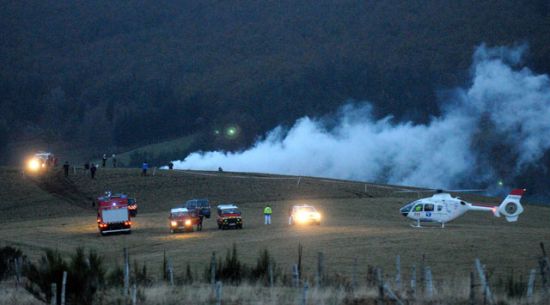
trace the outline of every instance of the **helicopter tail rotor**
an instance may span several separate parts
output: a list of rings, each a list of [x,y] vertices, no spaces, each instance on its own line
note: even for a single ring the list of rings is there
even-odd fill
[[[510,193],[502,202],[499,206],[495,213],[497,217],[501,215],[505,217],[508,222],[513,222],[517,221],[519,215],[523,212],[523,208],[520,202],[522,196],[526,190],[524,189],[513,189]]]

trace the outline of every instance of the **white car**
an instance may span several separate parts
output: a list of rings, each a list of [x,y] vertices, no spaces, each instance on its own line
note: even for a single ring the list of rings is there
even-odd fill
[[[321,215],[313,206],[307,205],[294,205],[291,209],[289,219],[289,225],[300,224],[313,224],[320,225],[321,219]]]

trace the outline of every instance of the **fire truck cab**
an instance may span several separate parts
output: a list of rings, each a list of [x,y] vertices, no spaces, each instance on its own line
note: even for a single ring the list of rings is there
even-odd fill
[[[98,205],[97,222],[99,231],[102,236],[108,233],[124,232],[128,234],[131,233],[131,227],[130,212],[128,206],[128,197],[124,195],[111,196],[109,192],[104,196],[97,198]]]

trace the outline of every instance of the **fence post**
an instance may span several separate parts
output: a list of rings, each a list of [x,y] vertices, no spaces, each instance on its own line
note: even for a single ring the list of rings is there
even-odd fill
[[[215,289],[216,281],[216,259],[215,252],[212,252],[211,261],[211,275],[210,273],[211,281],[211,285],[213,290]]]
[[[420,292],[422,295],[425,291],[425,285],[424,287],[425,281],[425,254],[422,254],[422,260],[420,266],[420,271],[419,269],[420,275],[419,284]]]
[[[62,283],[61,296],[61,305],[65,305],[66,286],[67,278],[67,273],[65,270],[63,273]]]
[[[137,301],[137,287],[135,283],[132,286],[131,297],[132,301],[132,305],[136,305]]]
[[[171,259],[168,259],[168,271],[169,281],[171,286],[174,286],[174,276],[173,267]]]
[[[302,272],[302,261],[303,247],[300,242],[298,246],[298,262],[297,266],[298,274],[298,280],[301,280]]]
[[[425,282],[426,294],[427,298],[430,299],[433,297],[433,284],[431,268],[429,266],[424,268],[426,273],[425,276],[426,284]]]
[[[548,286],[548,274],[550,270],[550,264],[543,242],[541,242],[540,245],[542,253],[542,256],[539,261],[539,264],[541,276],[543,292],[543,298],[546,299],[548,298],[549,289]]]
[[[274,283],[273,265],[271,261],[270,261],[268,265],[268,271],[269,281],[270,289],[273,289]]]
[[[376,271],[376,277],[378,288],[378,305],[384,305],[384,288],[383,277],[381,268],[377,268]]]
[[[483,290],[484,300],[484,302],[488,300],[490,304],[494,304],[493,299],[491,291],[486,279],[485,275],[485,271],[483,267],[481,265],[479,258],[476,258],[475,262],[475,266],[478,272],[479,277],[480,279],[480,283]]]
[[[470,305],[475,305],[476,302],[474,301],[476,300],[475,293],[475,278],[474,273],[472,270],[470,273],[470,292],[469,297]]]
[[[320,287],[321,286],[323,281],[324,267],[324,256],[322,252],[318,252],[317,270],[316,279],[316,287]]]
[[[294,288],[298,288],[299,284],[299,273],[297,264],[293,264],[292,269],[292,278],[293,286]]]
[[[124,261],[124,297],[126,297],[128,296],[129,288],[129,259],[128,250],[125,246],[123,249]]]
[[[357,280],[358,261],[357,257],[356,256],[354,259],[353,267],[352,280],[352,286],[353,290],[356,290],[358,285]]]
[[[16,289],[19,287],[21,275],[21,268],[22,262],[19,257],[16,257],[14,260],[14,265],[16,276]]]
[[[301,305],[306,305],[307,303],[307,294],[309,286],[308,285],[307,280],[304,284],[303,289]]]
[[[528,281],[527,294],[527,300],[528,304],[532,304],[533,302],[533,298],[534,286],[536,274],[536,269],[531,269]]]
[[[398,292],[401,291],[402,287],[401,282],[401,268],[400,255],[397,255],[396,258],[396,277],[395,279],[396,289]]]
[[[217,305],[221,305],[222,301],[222,283],[221,281],[217,281],[216,284],[216,303]]]
[[[411,294],[413,299],[416,298],[416,273],[417,275],[416,269],[416,265],[414,264],[412,265],[411,276],[411,283],[410,281]]]
[[[50,305],[56,305],[57,303],[57,285],[56,283],[52,283],[51,286],[51,294]]]

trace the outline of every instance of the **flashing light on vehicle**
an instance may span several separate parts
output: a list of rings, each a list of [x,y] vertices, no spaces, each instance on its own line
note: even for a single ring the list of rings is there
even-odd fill
[[[38,171],[41,167],[41,163],[38,159],[34,158],[33,158],[29,160],[27,166],[29,170],[34,171]]]
[[[192,224],[191,220],[189,219],[188,218],[185,222],[185,226],[191,226]]]
[[[124,225],[127,226],[131,225],[131,221],[126,221],[125,220]]]
[[[177,225],[177,221],[171,221],[171,223],[170,223],[172,227],[176,227]]]

